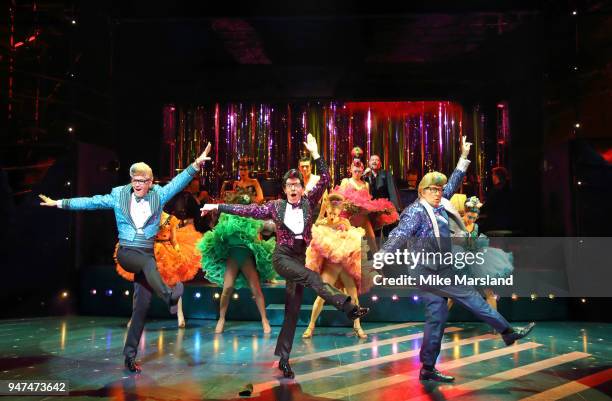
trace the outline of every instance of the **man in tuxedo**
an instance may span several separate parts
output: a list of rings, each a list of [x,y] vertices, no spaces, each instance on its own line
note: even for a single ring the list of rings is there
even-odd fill
[[[277,232],[277,241],[273,256],[273,265],[277,273],[286,280],[286,288],[285,311],[283,325],[277,341],[275,353],[280,358],[278,367],[286,378],[293,378],[294,374],[289,363],[289,359],[301,305],[304,287],[309,287],[329,304],[344,312],[350,320],[354,320],[363,317],[370,310],[356,304],[351,298],[331,285],[323,282],[319,274],[305,267],[306,250],[312,238],[312,229],[315,219],[313,211],[323,195],[330,180],[329,170],[325,161],[320,156],[315,138],[309,134],[305,145],[315,162],[320,179],[308,194],[304,194],[305,185],[302,174],[296,169],[291,169],[284,175],[282,183],[286,198],[270,201],[262,205],[253,204],[249,205],[207,204],[201,209],[203,214],[212,210],[247,217],[264,220],[274,220]]]

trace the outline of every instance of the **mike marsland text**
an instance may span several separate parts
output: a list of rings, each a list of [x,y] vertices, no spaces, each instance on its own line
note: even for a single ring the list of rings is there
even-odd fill
[[[506,278],[502,278],[492,277],[488,275],[483,277],[471,277],[464,274],[458,274],[450,276],[446,276],[442,277],[435,274],[422,274],[415,277],[410,275],[402,275],[398,277],[385,277],[381,275],[377,275],[373,277],[373,281],[374,285],[381,286],[389,285],[390,286],[431,286],[435,287],[452,286],[509,286],[513,286],[513,274]]]

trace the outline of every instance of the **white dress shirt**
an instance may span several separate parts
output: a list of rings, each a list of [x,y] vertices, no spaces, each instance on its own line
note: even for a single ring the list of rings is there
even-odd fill
[[[130,211],[130,215],[139,234],[145,233],[142,229],[144,225],[151,215],[152,214],[149,201],[143,199],[139,202],[137,201],[134,193],[132,193],[131,198]]]
[[[284,218],[284,223],[296,236],[296,238],[301,239],[304,228],[304,219],[303,212],[301,207],[294,208],[288,202]]]

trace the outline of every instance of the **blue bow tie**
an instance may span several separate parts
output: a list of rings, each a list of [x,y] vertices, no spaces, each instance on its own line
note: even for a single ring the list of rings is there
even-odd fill
[[[434,207],[433,210],[435,214],[437,214],[441,215],[443,212],[444,210],[445,212],[444,206],[440,205],[442,206]]]
[[[138,203],[142,201],[143,200],[150,201],[150,194],[148,193],[143,197],[139,197],[135,195],[136,202]]]
[[[301,206],[301,202],[296,203],[298,204],[293,204],[289,202],[288,203],[290,206],[291,204],[292,209],[295,209],[300,207]]]

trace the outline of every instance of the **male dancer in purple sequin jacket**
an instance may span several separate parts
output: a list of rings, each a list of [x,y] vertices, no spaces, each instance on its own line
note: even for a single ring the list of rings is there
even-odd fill
[[[289,170],[283,177],[283,190],[288,198],[268,202],[263,205],[242,205],[206,204],[202,209],[202,213],[217,209],[221,212],[259,219],[273,219],[277,228],[277,244],[273,256],[273,265],[278,274],[286,279],[286,296],[284,322],[278,338],[275,354],[280,357],[279,368],[283,373],[284,377],[293,378],[294,374],[288,363],[300,309],[304,287],[310,287],[328,303],[345,312],[352,321],[363,316],[370,310],[357,306],[349,297],[332,286],[323,282],[319,274],[305,267],[305,251],[311,239],[311,230],[315,217],[312,213],[327,187],[330,179],[327,163],[320,157],[315,138],[309,134],[305,145],[314,160],[321,178],[309,195],[304,195],[304,184],[302,174],[296,169]]]

